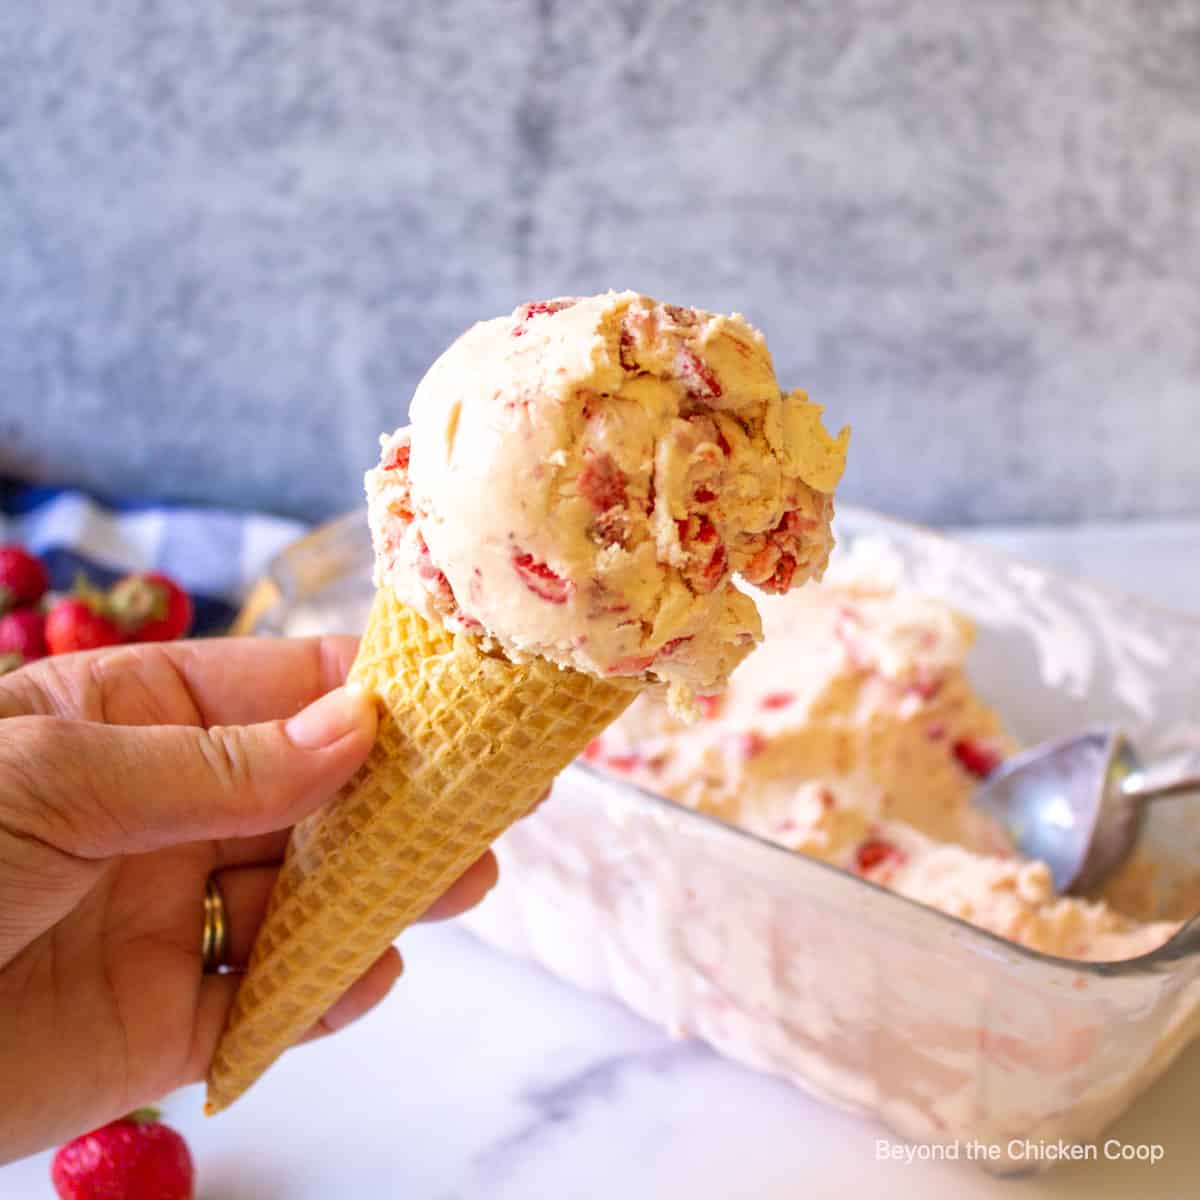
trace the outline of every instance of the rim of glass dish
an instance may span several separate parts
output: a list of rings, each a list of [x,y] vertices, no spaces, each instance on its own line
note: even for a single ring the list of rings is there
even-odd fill
[[[1187,919],[1165,943],[1144,954],[1132,958],[1107,961],[1079,960],[1048,954],[1003,937],[946,912],[900,894],[829,863],[795,852],[755,833],[679,803],[576,760],[566,770],[581,770],[596,783],[665,810],[683,821],[694,821],[764,852],[780,856],[780,861],[803,864],[798,869],[821,869],[870,889],[874,894],[907,907],[920,921],[948,923],[961,937],[982,942],[990,950],[1043,970],[1121,979],[1161,976],[1175,964],[1200,960],[1197,950],[1188,946],[1200,932],[1200,912]],[[993,547],[962,540],[931,527],[852,504],[839,507],[840,518],[897,530],[906,537],[936,541],[956,552],[965,550],[984,559],[1032,570],[1061,584],[1088,589],[1122,605],[1165,617],[1174,623],[1189,626],[1200,636],[1200,617],[1178,611],[1107,584],[1093,582]],[[361,510],[352,510],[319,525],[281,549],[269,562],[266,573],[280,589],[276,604],[291,605],[305,599],[288,586],[296,577],[286,568],[290,557],[317,547],[344,528],[359,531],[365,520]]]
[[[1129,959],[1095,961],[1065,958],[1040,951],[1003,937],[968,921],[894,891],[830,863],[791,850],[761,835],[731,824],[714,815],[691,808],[577,760],[563,772],[582,771],[599,786],[625,794],[625,798],[665,809],[685,822],[701,822],[725,836],[732,836],[754,846],[756,853],[773,854],[790,864],[800,862],[803,869],[820,869],[835,877],[866,888],[883,903],[890,905],[901,904],[920,921],[947,922],[967,941],[980,941],[1011,962],[1023,960],[1021,966],[1031,965],[1040,970],[1056,970],[1072,974],[1082,973],[1107,978],[1139,978],[1161,977],[1168,965],[1195,959],[1195,952],[1162,954],[1196,917],[1190,918],[1166,943],[1145,954]]]

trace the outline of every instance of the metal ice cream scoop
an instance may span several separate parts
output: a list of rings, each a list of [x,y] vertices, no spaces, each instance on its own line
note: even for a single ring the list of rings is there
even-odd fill
[[[1200,789],[1200,751],[1183,752],[1143,767],[1120,731],[1103,729],[1040,745],[1008,759],[975,792],[972,802],[999,822],[1008,832],[1021,855],[1047,862],[1059,893],[1083,893],[1097,885],[1127,857],[1137,840],[1147,801]]]

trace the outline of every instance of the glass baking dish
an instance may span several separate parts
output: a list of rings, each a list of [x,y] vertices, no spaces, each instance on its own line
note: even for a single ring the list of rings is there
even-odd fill
[[[1200,920],[1194,919],[1154,953],[1116,963],[1083,963],[1044,956],[577,763],[560,777],[551,800],[500,839],[501,883],[466,922],[478,935],[583,987],[610,994],[677,1035],[699,1037],[732,1059],[782,1076],[838,1106],[876,1117],[902,1136],[923,1142],[985,1142],[995,1157],[972,1155],[995,1172],[1030,1170],[1028,1143],[1089,1142],[1167,1067],[1200,1027]],[[1191,707],[1200,695],[1200,622],[870,513],[849,509],[838,516],[839,553],[844,563],[869,560],[871,573],[946,599],[975,620],[980,631],[969,668],[976,687],[1021,741],[1031,742],[1106,721],[1123,726],[1146,754],[1200,743]],[[350,513],[282,552],[250,598],[238,624],[247,632],[292,635],[361,629],[371,596],[371,550],[364,516]],[[1166,861],[1200,863],[1200,830],[1186,803],[1154,806],[1144,837],[1148,851]]]

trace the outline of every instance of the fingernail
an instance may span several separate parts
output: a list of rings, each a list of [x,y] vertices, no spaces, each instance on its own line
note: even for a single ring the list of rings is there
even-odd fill
[[[351,691],[339,687],[317,700],[288,721],[285,727],[286,735],[293,744],[304,750],[318,750],[329,746],[352,734],[373,724],[374,716],[371,704],[361,689]]]

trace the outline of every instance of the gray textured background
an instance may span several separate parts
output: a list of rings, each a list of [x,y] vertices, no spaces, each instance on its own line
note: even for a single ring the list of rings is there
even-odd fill
[[[666,299],[745,311],[767,332],[784,382],[804,386],[857,429],[845,497],[920,518],[972,521],[1200,511],[1195,465],[1200,404],[1200,2],[1021,0],[952,3],[647,0],[342,0],[262,1],[48,0],[0,5],[0,468],[114,489],[208,498],[314,516],[354,503],[379,430],[399,424],[422,368],[461,327],[529,298],[631,286]]]

